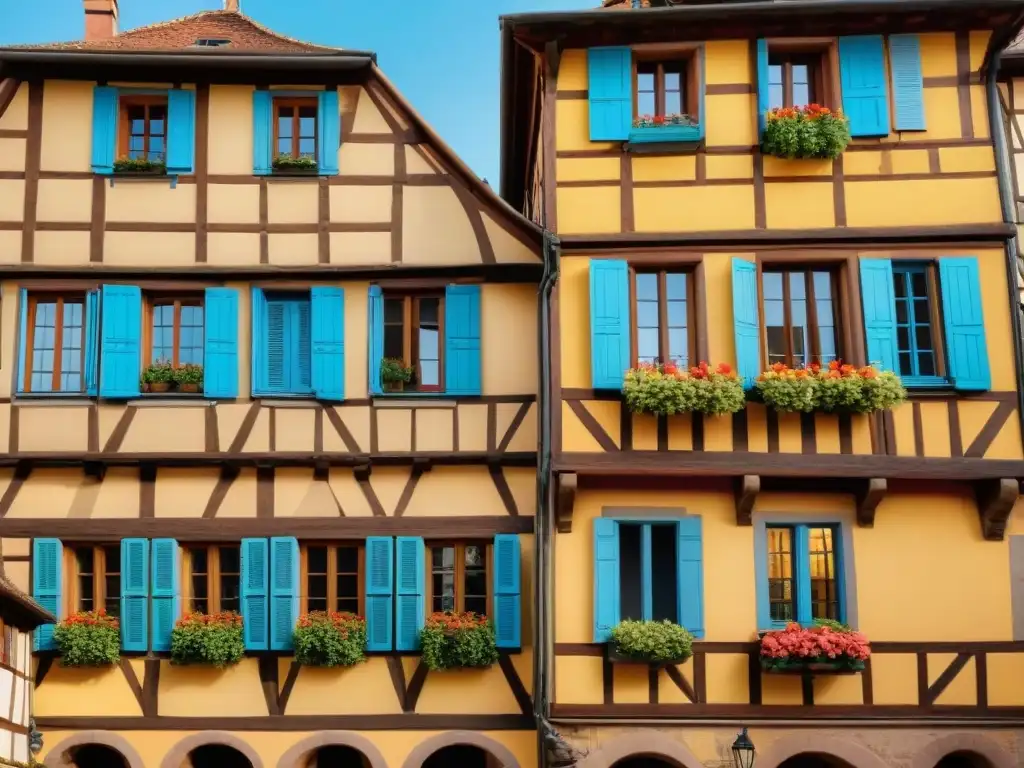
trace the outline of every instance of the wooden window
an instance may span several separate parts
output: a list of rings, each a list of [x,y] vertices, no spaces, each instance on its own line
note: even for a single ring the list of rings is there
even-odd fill
[[[105,610],[108,615],[119,616],[121,591],[121,563],[120,544],[101,545],[65,546],[65,563],[67,572],[68,608],[70,612]]]
[[[317,158],[317,98],[274,98],[274,144],[276,156]]]
[[[491,607],[490,574],[493,568],[491,546],[485,543],[470,542],[466,543],[436,543],[428,545],[428,590],[427,603],[430,611],[471,611],[480,615],[489,616]]]
[[[641,45],[634,49],[633,64],[633,116],[667,117],[673,115],[687,115],[695,119],[699,118],[699,98],[702,87],[700,80],[700,68],[695,58],[697,48],[673,46],[654,45],[646,49]]]
[[[240,612],[240,545],[213,545],[209,546],[191,546],[185,549],[185,590],[187,594],[184,603],[191,612],[214,613],[225,611]]]
[[[693,296],[693,282],[691,273],[659,271],[638,271],[633,274],[632,320],[632,344],[634,364],[654,364],[671,362],[683,368],[694,364],[694,324],[692,320]]]
[[[28,392],[82,392],[84,388],[84,348],[85,298],[81,295],[38,294],[29,296],[28,302],[26,338],[26,358],[24,389]]]
[[[840,91],[838,80],[839,73],[837,48],[834,38],[806,38],[802,39],[770,40],[768,44],[768,71],[769,107],[773,109],[783,107],[799,107],[814,103],[830,107],[840,106],[837,97]]]
[[[266,317],[265,344],[261,352],[265,357],[267,391],[276,394],[312,394],[311,327],[311,302],[309,293],[292,293],[285,292],[266,294]]]
[[[363,598],[364,550],[356,544],[318,544],[302,546],[302,575],[301,612],[322,611],[338,611],[364,615]]]
[[[769,618],[774,625],[783,625],[793,620],[806,624],[816,619],[843,620],[841,577],[839,569],[838,530],[832,526],[808,525],[767,527],[767,548]]]
[[[384,298],[384,357],[402,359],[414,368],[413,380],[409,387],[418,391],[434,391],[439,392],[444,390],[444,360],[443,353],[444,331],[444,295],[435,293],[404,295],[387,294]]]
[[[166,163],[167,113],[167,96],[145,95],[124,95],[120,100],[119,141],[119,156],[123,158],[148,160],[157,163]]]
[[[904,377],[945,377],[945,362],[941,344],[938,292],[935,266],[929,263],[897,264],[893,264],[893,273],[897,328],[898,365],[900,375]]]
[[[640,523],[636,524],[620,522],[618,528],[620,568],[620,619],[678,621],[677,535],[675,524]]]
[[[162,360],[170,361],[175,367],[189,363],[202,365],[204,360],[204,309],[201,297],[146,296],[144,330],[144,366]]]
[[[762,285],[768,364],[783,363],[792,367],[804,367],[813,363],[825,364],[841,356],[838,299],[839,280],[834,273],[824,269],[774,270],[762,272]]]

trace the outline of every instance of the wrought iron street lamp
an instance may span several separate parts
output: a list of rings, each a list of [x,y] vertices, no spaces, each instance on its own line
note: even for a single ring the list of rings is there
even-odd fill
[[[756,754],[755,746],[749,737],[747,728],[745,726],[732,744],[733,761],[735,768],[753,768]]]

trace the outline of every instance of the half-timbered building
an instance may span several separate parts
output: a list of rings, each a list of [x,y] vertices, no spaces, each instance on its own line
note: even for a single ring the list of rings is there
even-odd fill
[[[508,207],[456,157],[386,79],[372,53],[319,47],[273,33],[227,2],[225,8],[117,34],[117,0],[85,0],[85,41],[0,49],[0,429],[8,434],[0,464],[0,535],[9,579],[60,618],[87,609],[119,614],[121,634],[120,664],[90,670],[62,666],[50,628],[35,635],[35,713],[48,766],[269,768],[536,765],[536,738],[532,710],[531,571],[536,490],[540,229]],[[430,672],[420,660],[419,629],[434,610],[473,610],[493,618],[501,660],[486,670]],[[292,659],[291,631],[301,613],[327,609],[367,616],[369,661],[346,670],[302,667]],[[246,658],[226,670],[169,663],[170,636],[179,615],[241,611]],[[401,392],[383,384],[382,360],[399,358],[414,370]],[[177,390],[169,390],[159,361],[179,372]]]
[[[537,689],[552,755],[583,768],[731,766],[745,727],[761,768],[1010,768],[1024,763],[1024,615],[1019,482],[1024,476],[1021,434],[1021,340],[1009,180],[997,158],[1002,123],[990,65],[1022,23],[1020,4],[1009,0],[727,2],[606,0],[601,9],[503,16],[502,196],[556,236],[556,279],[542,337],[550,348],[551,423],[551,525],[540,532],[537,618],[543,663]],[[640,365],[729,364],[755,393],[757,377],[777,362],[796,369],[838,361],[896,372],[910,396],[878,414],[780,411],[753,400],[731,415],[639,415],[625,405],[624,373]],[[805,667],[796,674],[768,674],[759,658],[761,633],[824,619],[844,623],[866,635],[872,652],[862,671],[839,675]],[[846,113],[852,140],[834,159],[790,159],[762,148],[766,117],[813,103]],[[695,638],[692,658],[681,664],[629,664],[610,647],[611,630],[623,619],[667,620],[685,626]]]

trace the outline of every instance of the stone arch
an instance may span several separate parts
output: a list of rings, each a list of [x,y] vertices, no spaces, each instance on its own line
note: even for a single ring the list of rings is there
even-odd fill
[[[857,768],[888,768],[883,760],[865,747],[846,740],[818,733],[797,733],[785,736],[769,745],[763,752],[758,752],[756,764],[758,768],[777,768],[788,759],[803,754],[816,754],[840,759]]]
[[[69,764],[68,751],[76,747],[92,744],[106,746],[119,752],[130,768],[145,768],[143,761],[138,753],[125,738],[115,733],[104,731],[84,731],[68,737],[57,744],[49,753],[43,764],[46,768],[66,768]]]
[[[254,768],[264,768],[262,760],[253,748],[236,735],[222,731],[203,731],[183,739],[173,746],[161,762],[161,768],[180,768],[184,761],[194,749],[207,745],[221,745],[230,747],[235,749],[246,757]]]
[[[489,737],[479,733],[467,731],[449,731],[432,737],[417,745],[410,753],[403,764],[403,768],[422,768],[423,763],[434,753],[446,747],[462,745],[477,747],[487,752],[501,764],[502,768],[520,768],[519,764],[512,752],[504,745]]]
[[[599,750],[593,751],[578,763],[578,768],[610,768],[617,762],[626,758],[645,756],[663,759],[675,764],[680,768],[703,768],[703,765],[684,744],[658,731],[640,731],[627,734],[604,744]]]
[[[943,758],[955,753],[969,753],[986,759],[993,768],[1017,768],[1018,764],[1002,747],[988,737],[971,733],[954,733],[935,740],[918,753],[910,768],[934,768]]]
[[[369,763],[371,768],[387,768],[387,764],[377,747],[368,739],[364,736],[346,731],[326,731],[309,736],[288,749],[278,762],[278,768],[301,768],[303,760],[316,750],[322,747],[331,746],[346,746],[360,751]]]

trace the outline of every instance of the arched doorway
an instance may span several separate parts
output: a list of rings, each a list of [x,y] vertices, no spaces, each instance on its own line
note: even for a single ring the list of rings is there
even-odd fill
[[[502,768],[501,764],[482,748],[470,745],[460,744],[445,747],[436,751],[422,763],[422,768]]]
[[[662,758],[650,756],[636,756],[623,759],[613,764],[612,768],[677,768],[677,763]]]
[[[360,751],[352,747],[343,745],[329,745],[318,749],[310,755],[303,768],[371,768],[371,763]]]
[[[981,756],[971,752],[955,752],[944,757],[936,764],[935,768],[993,768],[992,763],[987,759]]]
[[[804,753],[794,756],[784,761],[778,768],[855,768],[847,762],[843,760],[829,755],[817,753]]]
[[[71,748],[68,752],[71,759],[71,765],[75,768],[128,768],[128,763],[120,752],[110,746],[99,744],[83,744],[83,745]]]
[[[219,744],[206,744],[191,751],[183,768],[253,768],[251,761],[241,752],[230,746]]]

